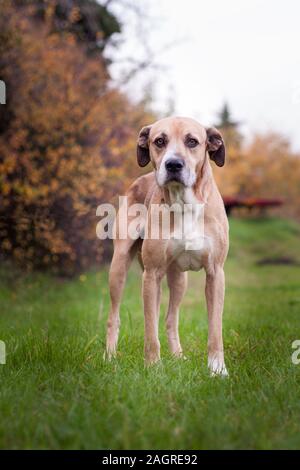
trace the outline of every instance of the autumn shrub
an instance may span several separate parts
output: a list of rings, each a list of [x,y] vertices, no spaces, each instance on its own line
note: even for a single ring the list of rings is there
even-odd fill
[[[104,246],[96,237],[96,208],[99,203],[112,200],[115,194],[122,192],[130,179],[136,175],[135,152],[136,133],[139,128],[151,119],[140,106],[132,105],[128,99],[117,90],[110,87],[107,69],[101,55],[90,55],[72,33],[53,33],[49,23],[40,21],[31,15],[32,9],[20,11],[7,3],[0,21],[0,30],[7,46],[1,50],[0,74],[7,84],[8,94],[8,106],[1,106],[0,149],[0,244],[2,258],[10,257],[26,268],[42,268],[47,267],[56,272],[70,274],[81,270],[102,259]]]
[[[229,197],[236,197],[244,199],[251,198],[256,198],[278,199],[284,203],[274,210],[273,208],[271,213],[290,218],[295,218],[300,220],[300,154],[292,150],[289,141],[284,137],[276,133],[256,134],[249,142],[243,145],[239,145],[233,144],[229,137],[227,148],[227,160],[224,168],[218,168],[214,167],[214,171],[217,182],[223,196]],[[225,131],[225,142],[227,136]]]

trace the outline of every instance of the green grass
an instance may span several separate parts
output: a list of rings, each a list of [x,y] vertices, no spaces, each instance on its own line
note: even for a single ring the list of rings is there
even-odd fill
[[[167,294],[164,288],[160,330],[162,349],[162,364],[145,370],[143,363],[143,318],[140,294],[141,280],[138,267],[134,265],[128,280],[121,311],[121,333],[117,360],[107,364],[102,360],[108,304],[107,270],[87,274],[75,280],[65,281],[42,274],[22,275],[5,265],[0,271],[0,339],[5,341],[7,349],[7,365],[0,365],[0,448],[62,448],[75,449],[106,448],[117,449],[160,448],[181,449],[300,448],[300,367],[291,363],[292,342],[300,337],[300,266],[259,266],[255,263],[262,258],[284,256],[299,260],[300,225],[278,219],[258,220],[231,220],[231,250],[226,266],[227,287],[224,317],[224,337],[226,362],[230,375],[228,379],[210,378],[206,366],[207,322],[203,289],[204,273],[192,273],[189,279],[189,288],[181,309],[180,330],[186,361],[173,359],[168,353],[163,320],[166,308]]]

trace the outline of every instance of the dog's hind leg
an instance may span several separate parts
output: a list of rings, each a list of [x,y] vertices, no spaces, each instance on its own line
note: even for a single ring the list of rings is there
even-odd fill
[[[159,320],[158,305],[160,296],[159,294],[162,275],[157,270],[152,268],[153,269],[145,269],[143,275],[143,293],[144,309],[145,331],[145,340],[144,344],[145,360],[146,365],[154,364],[160,360],[160,344],[158,334],[158,326]]]
[[[167,271],[167,280],[169,288],[169,301],[168,310],[166,318],[166,324],[169,347],[172,354],[178,357],[182,357],[182,350],[180,342],[178,329],[179,317],[179,307],[187,287],[187,273],[179,271],[174,265],[170,265]]]
[[[134,242],[131,240],[120,240],[115,244],[115,248],[109,274],[109,284],[111,304],[107,325],[106,350],[106,358],[111,359],[116,353],[118,338],[119,335],[120,319],[119,311],[120,307],[121,299],[125,284],[128,270],[136,251],[134,246],[129,246]]]

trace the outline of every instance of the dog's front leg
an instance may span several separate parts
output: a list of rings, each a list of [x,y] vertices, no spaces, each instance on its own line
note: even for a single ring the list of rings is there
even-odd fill
[[[169,299],[169,304],[166,319],[166,323],[169,347],[172,354],[177,357],[182,357],[182,348],[180,343],[178,327],[179,317],[179,307],[182,299],[186,290],[187,284],[187,273],[179,271],[174,264],[171,264],[167,271],[167,278],[169,289],[170,294]]]
[[[126,277],[129,267],[133,257],[132,242],[126,240],[118,241],[115,244],[115,248],[109,274],[109,282],[111,305],[107,323],[106,350],[105,357],[109,360],[116,355],[117,344],[119,335],[120,317],[119,311],[120,307],[122,293],[125,285]]]
[[[159,307],[158,303],[160,287],[161,277],[155,269],[144,270],[143,277],[143,292],[145,331],[144,347],[145,357],[145,363],[148,365],[159,361],[160,357],[160,344],[158,334],[159,314],[158,316]]]
[[[222,320],[224,300],[225,280],[223,267],[217,266],[213,273],[207,273],[206,278],[206,285],[205,290],[208,314],[208,366],[212,375],[221,375],[225,376],[228,375],[224,360],[224,355],[222,333]]]

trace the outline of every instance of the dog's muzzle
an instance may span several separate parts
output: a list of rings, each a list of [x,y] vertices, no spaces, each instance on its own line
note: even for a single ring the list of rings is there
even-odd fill
[[[182,174],[185,166],[185,162],[181,159],[177,158],[170,158],[165,162],[165,166],[167,177],[167,182],[173,181],[182,182],[183,182],[183,179]]]

